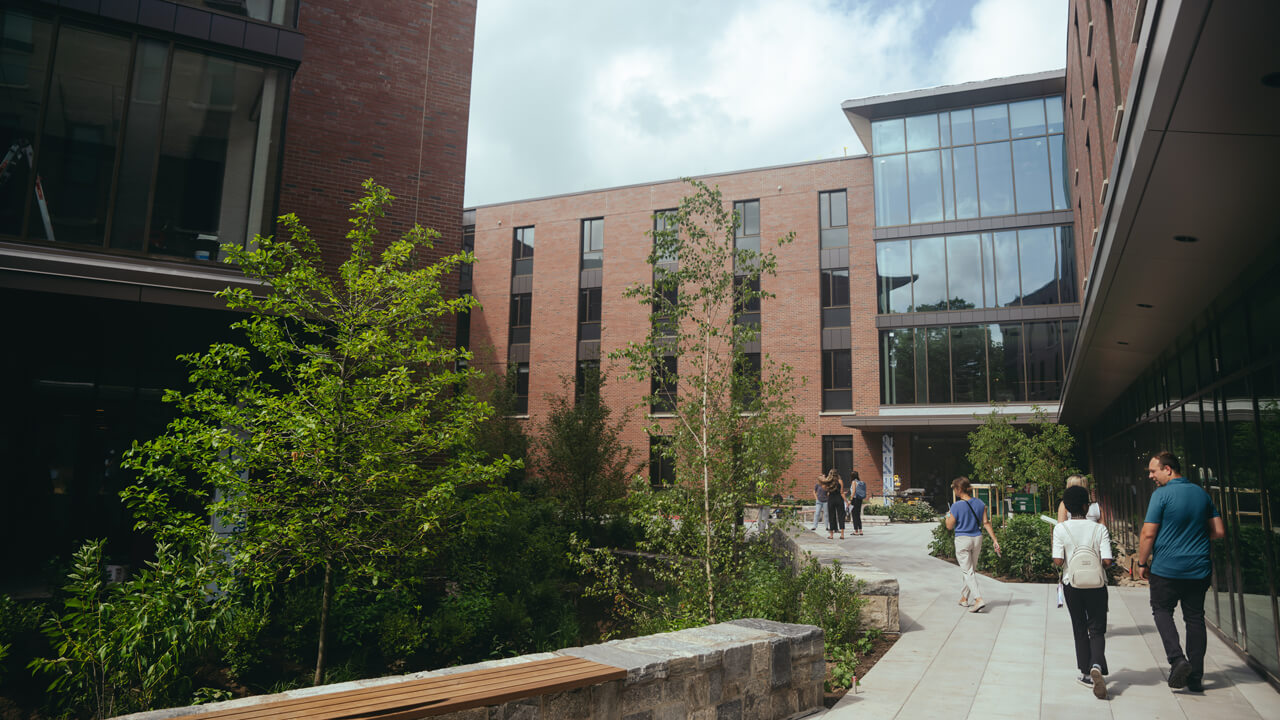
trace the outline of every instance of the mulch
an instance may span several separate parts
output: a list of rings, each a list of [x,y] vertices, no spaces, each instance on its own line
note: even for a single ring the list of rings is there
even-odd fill
[[[860,657],[857,670],[857,678],[864,677],[898,640],[899,635],[895,633],[882,635],[874,641],[870,652]],[[838,700],[851,690],[847,688],[840,688],[832,692],[824,692],[824,706],[828,709],[832,708]],[[827,661],[827,678],[830,679],[835,663]]]

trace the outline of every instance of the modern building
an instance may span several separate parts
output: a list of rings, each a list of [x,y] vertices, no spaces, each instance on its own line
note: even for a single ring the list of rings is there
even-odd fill
[[[185,382],[184,367],[174,359],[224,337],[233,318],[212,294],[241,280],[236,269],[220,263],[219,243],[249,244],[257,233],[273,234],[278,212],[296,212],[312,230],[331,263],[343,256],[349,206],[365,178],[373,177],[400,198],[382,229],[389,235],[419,222],[442,232],[437,253],[459,248],[475,2],[236,0],[9,0],[0,9],[0,184],[0,301],[5,306],[0,366],[0,539],[6,569],[1,590],[36,587],[49,559],[67,555],[84,537],[110,537],[117,562],[136,564],[147,548],[130,549],[130,523],[116,496],[124,482],[118,461],[134,440],[152,437],[170,417],[160,392]]]
[[[1215,0],[1169,2],[1075,0],[1070,3],[1067,50],[1068,148],[1076,232],[1086,261],[1079,323],[1059,416],[1087,441],[1089,467],[1103,495],[1102,506],[1116,540],[1133,550],[1153,486],[1145,471],[1150,454],[1168,448],[1182,458],[1184,474],[1210,492],[1226,521],[1227,539],[1214,543],[1214,578],[1206,609],[1211,623],[1274,681],[1280,674],[1276,592],[1280,577],[1276,519],[1280,506],[1280,295],[1280,220],[1275,199],[1280,183],[1280,49],[1273,32],[1280,24],[1280,4]]]
[[[795,241],[777,249],[778,274],[762,279],[762,289],[777,296],[760,302],[760,352],[788,365],[809,382],[798,390],[796,409],[806,421],[789,476],[797,495],[806,496],[810,479],[832,467],[872,479],[872,494],[893,493],[894,478],[941,501],[951,478],[965,470],[965,434],[997,406],[1025,423],[1036,405],[1054,419],[1079,314],[1079,259],[1065,169],[1064,74],[1060,71],[846,102],[844,110],[871,155],[707,176],[740,215],[739,243],[757,247],[794,230]],[[547,395],[563,391],[581,363],[594,364],[650,328],[649,309],[622,294],[628,286],[650,281],[650,235],[661,211],[675,207],[689,186],[669,181],[479,207],[466,218],[477,256],[472,291],[486,308],[470,317],[469,339],[479,362],[510,365],[530,420],[545,414]],[[622,380],[615,370],[606,391],[617,410],[640,408],[652,384]],[[633,412],[625,439],[642,458],[661,440],[645,433],[642,413],[665,425],[662,408]]]

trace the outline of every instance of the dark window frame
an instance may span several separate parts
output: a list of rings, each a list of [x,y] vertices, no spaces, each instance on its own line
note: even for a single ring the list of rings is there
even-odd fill
[[[520,344],[530,342],[530,333],[532,313],[532,293],[520,293],[511,295],[509,318],[509,344]]]
[[[512,276],[518,276],[531,275],[533,271],[533,263],[535,251],[536,236],[535,225],[513,228]]]
[[[822,411],[843,411],[852,410],[853,375],[852,370],[852,351],[848,349],[823,349],[822,354]],[[848,381],[846,385],[839,384],[840,375],[846,373]]]

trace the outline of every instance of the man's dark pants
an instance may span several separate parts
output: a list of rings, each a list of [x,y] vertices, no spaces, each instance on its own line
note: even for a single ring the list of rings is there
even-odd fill
[[[1206,593],[1211,583],[1211,576],[1197,579],[1179,579],[1150,574],[1150,602],[1155,623],[1161,637],[1168,660],[1171,666],[1184,656],[1173,617],[1173,610],[1181,603],[1187,638],[1185,656],[1192,668],[1192,677],[1198,678],[1203,676],[1203,663],[1207,645],[1204,606]]]
[[[1067,607],[1072,623],[1075,645],[1077,664],[1082,674],[1087,675],[1094,664],[1099,665],[1104,676],[1109,673],[1105,657],[1105,635],[1107,624],[1108,598],[1107,588],[1077,589],[1065,584],[1063,589]]]

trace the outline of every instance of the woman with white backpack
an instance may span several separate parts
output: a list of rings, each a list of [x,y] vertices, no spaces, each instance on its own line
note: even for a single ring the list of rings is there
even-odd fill
[[[1063,568],[1063,587],[1067,608],[1071,619],[1081,683],[1091,687],[1095,696],[1100,699],[1108,698],[1104,678],[1108,673],[1105,652],[1108,601],[1106,569],[1112,562],[1109,532],[1105,526],[1086,517],[1090,502],[1089,491],[1083,487],[1073,486],[1065,489],[1062,501],[1070,518],[1054,527],[1052,552],[1053,564]]]

